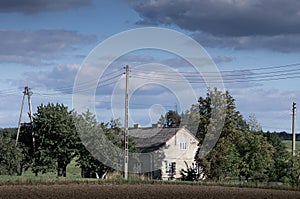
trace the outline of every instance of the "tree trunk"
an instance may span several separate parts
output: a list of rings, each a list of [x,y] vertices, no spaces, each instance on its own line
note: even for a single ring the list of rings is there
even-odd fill
[[[81,170],[81,174],[82,178],[90,178],[91,176],[91,172],[89,168],[82,167]]]
[[[62,163],[58,162],[58,167],[57,171],[58,173],[58,177],[66,177],[66,167],[68,166]]]

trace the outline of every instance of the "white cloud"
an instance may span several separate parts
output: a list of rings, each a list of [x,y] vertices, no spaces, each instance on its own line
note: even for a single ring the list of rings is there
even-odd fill
[[[81,44],[88,43],[96,41],[96,37],[91,35],[83,35],[75,31],[59,30],[39,30],[35,31],[17,30],[0,30],[0,44],[1,42],[0,51],[0,62],[26,64],[24,65],[37,66],[41,66],[45,65],[52,64],[53,60],[63,57],[63,53],[68,50],[76,50],[76,45]]]
[[[284,131],[290,132],[291,118],[291,110],[292,102],[300,98],[300,91],[281,91],[277,89],[249,88],[242,89],[234,89],[230,90],[231,95],[236,99],[237,108],[243,115],[246,119],[250,114],[250,113],[254,113],[257,117],[258,121],[262,125],[264,130],[277,131]],[[300,125],[299,121],[297,125]]]

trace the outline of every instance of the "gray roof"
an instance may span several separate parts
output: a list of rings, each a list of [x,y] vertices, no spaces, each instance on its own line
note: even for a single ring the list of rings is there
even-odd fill
[[[150,152],[158,149],[164,145],[171,137],[175,135],[180,128],[132,128],[134,129],[129,129],[129,138],[133,140],[140,152]]]

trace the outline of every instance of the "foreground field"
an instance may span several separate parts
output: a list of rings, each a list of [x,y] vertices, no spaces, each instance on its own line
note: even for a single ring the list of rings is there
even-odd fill
[[[6,199],[21,198],[25,199],[46,198],[91,198],[136,198],[140,199],[149,198],[173,198],[180,199],[178,198],[220,199],[218,198],[226,199],[239,198],[252,199],[256,199],[260,198],[265,199],[277,199],[287,198],[300,199],[300,192],[294,191],[288,191],[265,189],[255,189],[231,187],[207,186],[176,185],[168,185],[164,184],[158,185],[153,185],[145,184],[141,185],[123,184],[119,185],[113,184],[104,184],[100,185],[92,184],[71,184],[67,185],[40,185],[30,186],[26,185],[0,186],[0,199]]]

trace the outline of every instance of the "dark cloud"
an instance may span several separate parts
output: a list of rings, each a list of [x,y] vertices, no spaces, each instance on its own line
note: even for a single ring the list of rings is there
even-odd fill
[[[164,0],[160,1],[132,1],[131,5],[140,15],[143,19],[139,23],[143,21],[148,23],[175,24],[184,29],[202,31],[218,35],[244,36],[256,34],[257,35],[273,35],[289,33],[300,33],[300,1],[296,0],[285,1],[281,0],[246,0],[242,1],[230,0],[218,0],[220,1],[210,0],[203,1],[195,0],[175,1],[169,0]]]
[[[87,6],[91,5],[91,0],[62,0],[64,1],[58,0],[8,0],[0,0],[0,12],[18,12],[26,14],[31,14],[48,11],[58,11],[85,6]]]
[[[47,63],[51,59],[59,57],[61,53],[65,50],[76,49],[76,45],[82,43],[87,42],[87,43],[91,42],[96,41],[96,37],[92,36],[82,35],[75,31],[57,30],[24,31],[2,30],[0,32],[0,62],[21,63],[31,65],[43,65]]]
[[[237,50],[246,49],[253,49],[257,48],[268,49],[273,51],[277,51],[287,53],[291,52],[300,51],[300,34],[275,35],[271,36],[262,35],[252,36],[215,36],[211,34],[199,33],[195,33],[197,34],[193,34],[194,40],[195,39],[202,45],[207,47],[218,48],[232,48]]]
[[[230,0],[207,0],[203,1],[195,0],[190,0],[174,1],[170,0],[152,1],[138,1],[132,0],[131,5],[135,11],[137,11],[142,19],[136,24],[153,24],[176,25],[181,28],[201,34],[198,38],[204,45],[212,47],[233,47],[238,49],[261,48],[265,48],[283,52],[300,51],[300,1],[296,0],[285,1],[281,0],[246,0],[242,1]]]

